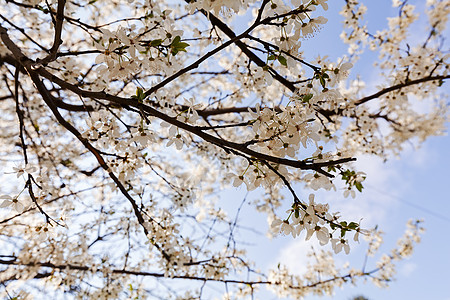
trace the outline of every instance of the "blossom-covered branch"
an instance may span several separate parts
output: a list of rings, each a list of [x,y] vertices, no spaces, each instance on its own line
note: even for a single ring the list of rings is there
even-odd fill
[[[127,1],[111,0],[80,1],[0,0],[0,81],[1,167],[8,182],[0,188],[0,296],[13,298],[46,295],[52,286],[54,299],[70,293],[82,298],[213,298],[220,293],[225,299],[258,296],[261,286],[281,297],[332,293],[334,288],[367,277],[383,287],[394,278],[395,262],[409,256],[422,231],[420,223],[411,223],[397,247],[372,266],[368,258],[380,247],[381,235],[361,219],[353,220],[340,213],[316,191],[323,190],[343,198],[363,193],[367,174],[358,168],[356,157],[362,153],[389,158],[411,142],[417,143],[444,132],[448,116],[448,104],[442,88],[448,82],[448,59],[444,35],[450,8],[445,1],[427,1],[426,10],[419,15],[408,1],[392,1],[398,11],[379,32],[372,33],[362,21],[367,8],[357,0],[345,1],[341,12],[344,28],[342,39],[348,46],[348,53],[335,53],[336,49],[318,48],[313,56],[304,53],[303,40],[321,38],[317,33],[327,24],[330,11],[326,0],[253,0]],[[255,265],[246,251],[249,239],[263,230],[272,235],[317,240],[322,249],[313,251],[310,265],[304,274],[293,274],[286,265],[273,268]],[[368,240],[368,251],[362,268],[337,268],[332,256],[348,253],[361,237]],[[372,71],[377,72],[378,86],[356,74],[362,52],[375,51],[379,55]],[[429,25],[423,39],[411,40],[407,34],[419,19]],[[245,194],[236,212],[231,209],[234,199],[226,192],[236,188]],[[261,213],[267,218],[267,228],[254,228],[253,217]],[[420,102],[427,103],[426,112],[416,105]]]

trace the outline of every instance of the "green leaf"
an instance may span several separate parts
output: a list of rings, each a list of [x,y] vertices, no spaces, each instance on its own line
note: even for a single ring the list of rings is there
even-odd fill
[[[268,60],[274,60],[277,58],[273,55],[270,55],[268,58]]]
[[[138,102],[142,103],[142,102],[146,96],[145,97],[145,93],[142,88],[138,87],[136,89],[136,95],[131,96],[131,98],[138,100]]]
[[[304,96],[303,95],[302,101],[303,103],[307,103],[312,99],[313,95],[314,94],[308,94]]]
[[[350,225],[349,223],[348,228],[353,229],[353,230],[359,227],[359,224],[354,222],[350,222]]]
[[[356,182],[355,185],[356,189],[360,192],[362,192],[363,186],[360,182]]]
[[[339,224],[343,227],[347,227],[347,222],[345,221],[341,221]]]
[[[150,46],[156,47],[161,45],[162,43],[162,39],[155,39],[157,40],[153,40],[150,42]]]
[[[287,66],[287,61],[285,57],[280,55],[281,56],[277,56],[279,57],[277,58],[281,65],[288,67]]]
[[[175,45],[181,41],[181,37],[180,36],[176,36],[173,40],[171,44],[171,45]]]
[[[180,42],[177,44],[177,48],[182,49],[184,51],[186,51],[185,48],[191,45],[187,44],[189,43],[184,42]]]
[[[185,42],[181,42],[181,38],[180,36],[176,36],[173,40],[170,46],[172,55],[176,55],[178,52],[182,51],[187,52],[185,48],[191,45]]]
[[[320,84],[321,84],[324,89],[326,84],[324,79],[321,75],[319,78]]]

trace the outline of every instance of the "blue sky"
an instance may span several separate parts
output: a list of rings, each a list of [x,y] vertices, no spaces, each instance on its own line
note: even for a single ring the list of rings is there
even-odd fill
[[[356,166],[358,170],[365,171],[368,177],[364,185],[366,189],[355,199],[344,199],[341,193],[322,193],[324,199],[331,202],[332,208],[341,211],[343,216],[358,219],[363,218],[362,224],[370,227],[377,224],[385,233],[385,241],[380,253],[387,252],[395,246],[397,239],[404,233],[406,222],[410,219],[424,219],[426,231],[421,242],[416,248],[412,257],[398,264],[396,280],[386,289],[378,289],[370,281],[365,285],[361,280],[356,287],[348,285],[331,297],[307,297],[306,300],[321,299],[340,299],[345,300],[357,295],[363,295],[371,299],[450,300],[450,278],[447,274],[450,267],[450,245],[447,230],[450,225],[450,197],[448,191],[450,180],[450,136],[431,137],[418,149],[407,145],[399,158],[393,158],[386,163],[375,157],[359,157]],[[302,237],[295,239],[291,237],[280,236],[268,242],[264,237],[254,237],[252,246],[249,246],[250,256],[262,269],[276,266],[279,260],[290,265],[291,269],[301,273],[307,262],[305,255],[312,245],[303,241]],[[323,15],[330,20],[315,38],[303,41],[302,46],[307,61],[318,55],[328,55],[333,59],[344,56],[347,48],[339,39],[341,17],[338,13],[344,1],[329,1],[329,10]],[[388,0],[365,1],[368,8],[368,28],[373,32],[386,26],[386,17],[396,15],[397,11]],[[378,78],[372,64],[377,55],[368,52],[352,70],[352,77],[358,72],[369,88],[379,83],[369,81]],[[351,255],[340,254],[336,258],[338,265],[348,261],[355,267],[360,267],[363,262],[366,245],[363,241],[360,245],[353,245]],[[240,218],[264,232],[267,227],[263,216],[250,216],[251,208],[244,208]],[[421,38],[425,28],[421,19],[415,27],[414,35],[411,39]],[[243,187],[231,192],[234,196],[229,198],[243,200]],[[417,12],[423,13],[424,1],[408,1],[417,5]],[[450,92],[447,82],[443,87],[446,93]],[[263,294],[267,299],[276,298],[269,294]],[[376,257],[367,264],[376,262]]]

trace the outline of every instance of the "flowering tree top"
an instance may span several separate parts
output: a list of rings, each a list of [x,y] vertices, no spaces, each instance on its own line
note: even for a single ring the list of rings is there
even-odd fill
[[[233,234],[240,224],[221,207],[220,190],[241,186],[259,196],[252,203],[256,211],[267,215],[270,233],[318,240],[321,245],[331,245],[332,251],[350,253],[351,244],[363,236],[369,241],[367,256],[373,255],[381,243],[380,232],[363,227],[358,220],[347,220],[313,193],[321,188],[334,194],[338,187],[345,187],[335,197],[348,197],[362,191],[366,175],[351,164],[362,153],[388,158],[400,153],[405,143],[420,143],[430,136],[443,134],[448,116],[448,106],[440,88],[448,80],[449,58],[443,36],[450,8],[447,1],[428,0],[424,13],[428,19],[427,36],[411,42],[407,34],[420,15],[408,1],[393,0],[399,14],[389,19],[387,29],[370,33],[364,20],[366,6],[356,0],[342,1],[343,30],[341,36],[349,49],[336,62],[324,57],[307,57],[302,50],[302,40],[313,39],[328,20],[323,15],[328,8],[327,0],[188,0],[184,1],[120,0],[0,0],[1,139],[1,167],[11,184],[1,187],[0,218],[0,291],[3,297],[31,298],[54,288],[55,299],[66,293],[78,298],[189,299],[209,298],[203,292],[204,285],[220,285],[225,298],[240,298],[252,295],[261,287],[267,287],[278,295],[299,298],[309,293],[332,293],[334,287],[369,275],[377,285],[385,285],[393,276],[393,261],[409,256],[421,230],[419,222],[410,222],[404,237],[392,252],[383,256],[374,269],[338,269],[327,251],[316,252],[317,261],[303,277],[291,274],[282,266],[267,272],[258,272]],[[380,85],[369,93],[362,78],[348,75],[364,51],[377,51]],[[431,107],[426,112],[415,109],[418,100]],[[175,281],[181,289],[166,288]],[[298,189],[309,189],[305,198]],[[279,210],[288,203],[288,212]]]

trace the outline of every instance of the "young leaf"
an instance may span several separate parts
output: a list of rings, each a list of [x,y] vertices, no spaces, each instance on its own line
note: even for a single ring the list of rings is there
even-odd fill
[[[162,43],[162,39],[155,39],[157,40],[153,40],[150,42],[150,46],[155,47],[160,46]]]
[[[360,182],[356,182],[355,185],[356,189],[360,192],[362,192],[363,186]]]
[[[302,101],[304,103],[308,103],[311,98],[312,100],[313,94],[305,94],[307,95],[303,96]]]
[[[286,68],[287,66],[287,61],[285,57],[280,55],[281,56],[277,56],[279,57],[277,58],[281,65],[285,66]]]

